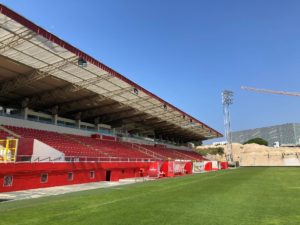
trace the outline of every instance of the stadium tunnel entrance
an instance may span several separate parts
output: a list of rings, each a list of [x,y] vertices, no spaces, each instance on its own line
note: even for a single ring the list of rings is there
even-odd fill
[[[111,181],[111,170],[106,170],[106,181]]]

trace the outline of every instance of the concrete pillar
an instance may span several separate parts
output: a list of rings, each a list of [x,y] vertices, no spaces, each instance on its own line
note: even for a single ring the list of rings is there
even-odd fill
[[[76,127],[80,129],[81,125],[81,114],[83,113],[79,112],[78,112],[75,117],[76,121]]]
[[[78,119],[76,121],[76,127],[80,129],[81,127],[81,121],[82,120]]]
[[[52,115],[52,120],[55,125],[57,125],[58,117],[58,111],[59,109],[57,105],[55,106],[51,109]]]
[[[28,107],[24,107],[23,109],[22,107],[21,114],[23,118],[23,119],[27,120],[28,118],[28,114],[29,108]]]
[[[57,125],[58,118],[58,114],[54,114],[53,116],[52,114],[52,120],[55,125]]]
[[[21,109],[21,114],[26,121],[28,118],[28,110],[29,110],[28,108],[29,98],[26,98],[22,100],[21,106],[22,110]]]
[[[99,117],[98,117],[94,119],[95,129],[97,132],[100,130],[100,125],[99,127],[100,119]]]
[[[100,124],[96,124],[96,130],[99,131],[100,131],[101,127],[100,128]]]

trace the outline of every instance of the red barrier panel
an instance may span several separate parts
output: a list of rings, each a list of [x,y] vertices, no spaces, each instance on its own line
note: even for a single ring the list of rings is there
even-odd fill
[[[162,177],[174,177],[174,162],[172,161],[166,161],[165,163],[164,161],[160,169],[160,173]]]
[[[205,161],[204,164],[204,170],[207,171],[212,171],[212,162],[208,161]]]
[[[193,163],[191,162],[187,162],[185,165],[184,169],[185,169],[186,174],[192,174],[193,170]]]
[[[161,178],[162,177],[173,177],[176,175],[192,174],[193,163],[191,162],[172,161],[163,162],[163,163],[160,169]]]
[[[220,169],[220,165],[219,161],[211,161],[212,163],[212,170],[215,171]]]
[[[174,177],[175,173],[174,172],[174,162],[173,161],[169,161],[168,164],[168,168],[167,177]]]
[[[155,178],[159,177],[160,173],[160,169],[159,162],[154,162],[150,165],[149,170],[149,176]]]
[[[186,162],[176,161],[173,162],[173,167],[174,175],[182,175],[186,174],[185,165],[186,167]]]
[[[160,168],[160,176],[163,177],[167,177],[168,171],[168,162],[163,162]]]
[[[229,165],[228,167],[228,162],[223,162],[219,163],[221,164],[221,169],[223,170],[228,169]]]

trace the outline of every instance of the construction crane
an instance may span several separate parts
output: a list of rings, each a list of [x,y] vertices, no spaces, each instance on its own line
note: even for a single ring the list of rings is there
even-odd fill
[[[264,93],[274,94],[290,96],[300,97],[300,93],[298,92],[292,92],[280,91],[264,89],[260,89],[252,87],[242,86],[241,85],[241,89],[244,90],[257,92]]]

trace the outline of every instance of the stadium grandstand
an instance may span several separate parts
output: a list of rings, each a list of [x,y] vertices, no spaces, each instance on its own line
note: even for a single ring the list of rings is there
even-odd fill
[[[222,136],[219,132],[160,98],[107,66],[28,20],[0,3],[0,162],[0,183],[0,191],[8,191],[106,180],[111,181],[132,177],[149,175],[155,170],[154,176],[172,176],[178,174],[192,173],[193,162],[201,162],[205,160],[202,156],[192,150],[188,144]]]

